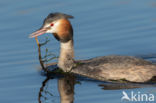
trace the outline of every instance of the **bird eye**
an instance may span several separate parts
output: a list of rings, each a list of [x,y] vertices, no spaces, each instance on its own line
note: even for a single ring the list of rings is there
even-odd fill
[[[50,26],[53,26],[55,24],[51,23]]]

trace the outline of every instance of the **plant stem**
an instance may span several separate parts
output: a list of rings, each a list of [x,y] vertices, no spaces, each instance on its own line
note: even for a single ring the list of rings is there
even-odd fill
[[[37,37],[35,37],[36,42],[38,47],[38,51],[39,61],[41,66],[44,71],[48,71],[47,70],[44,66],[44,64],[42,60],[41,53],[40,45]]]

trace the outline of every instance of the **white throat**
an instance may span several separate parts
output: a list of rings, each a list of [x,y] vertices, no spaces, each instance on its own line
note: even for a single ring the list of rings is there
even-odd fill
[[[66,43],[61,42],[61,47],[59,48],[64,49],[73,49],[73,41],[71,40],[67,42],[64,42]]]
[[[73,40],[69,40],[68,42],[61,42],[60,47],[60,54],[58,64],[59,68],[63,69],[65,71],[71,71],[69,70],[73,67],[74,61],[74,51],[73,44]]]

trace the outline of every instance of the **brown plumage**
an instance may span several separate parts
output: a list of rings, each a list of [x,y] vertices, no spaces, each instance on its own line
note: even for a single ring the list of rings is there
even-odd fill
[[[71,25],[68,19],[61,19],[56,22],[59,22],[59,25],[57,29],[57,33],[54,35],[58,37],[58,40],[60,40],[64,42],[72,39],[72,36],[70,32],[74,31],[73,30]]]

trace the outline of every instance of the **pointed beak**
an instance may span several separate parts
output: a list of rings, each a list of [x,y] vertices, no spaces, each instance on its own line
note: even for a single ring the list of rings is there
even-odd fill
[[[42,28],[36,31],[29,35],[29,38],[33,38],[41,35],[45,33],[46,33],[47,30],[51,28],[49,27],[45,27],[47,28]]]

